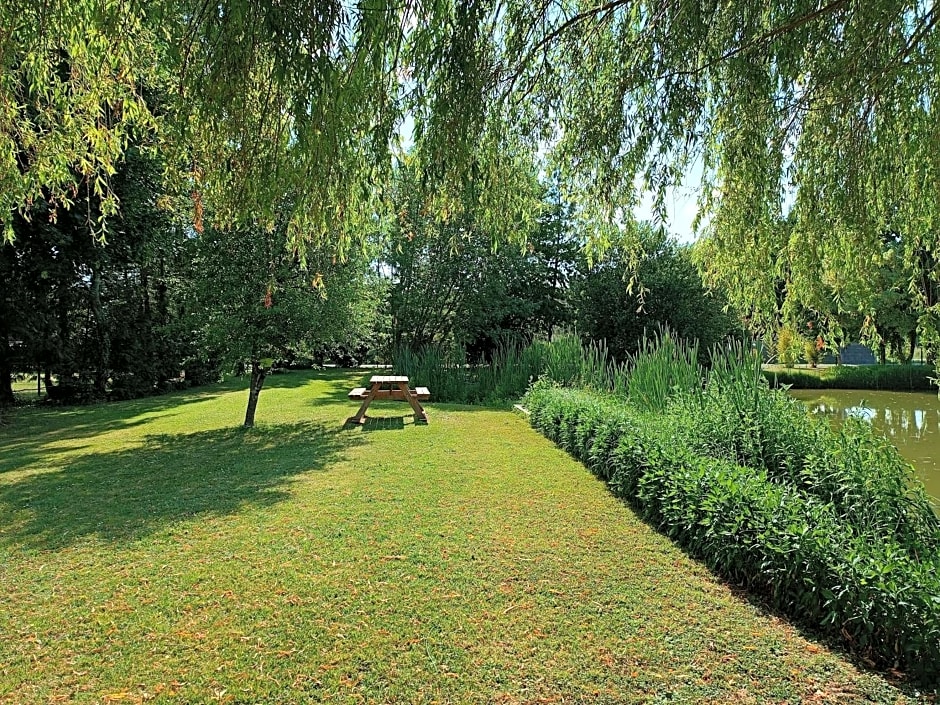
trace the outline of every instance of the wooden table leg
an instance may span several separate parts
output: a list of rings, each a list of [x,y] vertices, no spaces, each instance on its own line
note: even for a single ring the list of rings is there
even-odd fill
[[[415,420],[427,422],[428,418],[426,413],[418,400],[416,395],[412,395],[408,383],[399,383],[398,386],[411,406],[415,413]]]
[[[361,424],[365,424],[365,413],[371,403],[375,397],[376,393],[381,385],[379,384],[372,384],[368,393],[355,416],[350,419],[350,422]]]

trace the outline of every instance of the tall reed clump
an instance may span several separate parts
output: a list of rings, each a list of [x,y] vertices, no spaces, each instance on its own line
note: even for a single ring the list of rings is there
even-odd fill
[[[543,378],[565,387],[577,387],[608,393],[621,398],[631,397],[641,407],[651,409],[661,408],[672,395],[701,387],[702,371],[697,361],[698,353],[697,343],[689,343],[677,337],[665,326],[650,335],[644,333],[638,352],[621,363],[612,358],[604,341],[592,341],[584,345],[572,334],[561,336],[545,346]]]
[[[643,335],[637,353],[628,359],[626,369],[616,375],[620,386],[625,386],[631,403],[641,409],[652,411],[664,409],[670,399],[679,394],[689,393],[700,389],[702,382],[702,370],[698,363],[698,343],[688,343],[678,338],[667,328],[662,328],[651,336]]]
[[[563,386],[577,386],[581,381],[583,348],[580,341],[575,335],[567,334],[558,337],[546,346],[545,351],[544,365],[541,372],[547,378]]]
[[[592,341],[583,345],[574,334],[566,334],[558,337],[550,343],[543,344],[545,351],[543,377],[564,386],[580,387],[603,391],[625,396],[627,392],[626,387],[625,365],[619,363],[610,356],[605,341]]]
[[[581,460],[618,495],[632,502],[648,521],[708,563],[718,573],[757,592],[772,605],[825,634],[845,641],[848,648],[882,665],[906,669],[931,685],[940,680],[940,527],[924,491],[896,450],[861,421],[835,430],[810,418],[800,404],[769,388],[754,354],[740,346],[716,352],[703,385],[687,372],[676,385],[647,371],[661,365],[671,369],[677,354],[646,345],[631,366],[654,380],[626,400],[584,389],[562,389],[546,381],[534,385],[525,398],[533,426]]]
[[[479,364],[467,364],[465,351],[459,347],[446,348],[430,346],[415,350],[405,347],[394,350],[392,356],[393,367],[396,372],[410,377],[415,384],[428,387],[434,401],[469,404],[504,402],[517,399],[523,394],[531,382],[541,374],[547,352],[546,343],[536,343],[526,347],[510,344],[499,347],[488,362]]]
[[[436,346],[429,346],[414,350],[405,345],[392,351],[392,365],[395,372],[409,377],[413,384],[428,387],[431,391],[433,400],[465,402],[470,393],[469,379],[465,369],[465,352],[461,349]]]

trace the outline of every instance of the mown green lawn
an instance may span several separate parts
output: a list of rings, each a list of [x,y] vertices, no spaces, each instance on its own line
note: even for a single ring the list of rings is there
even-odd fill
[[[19,401],[33,401],[37,399],[39,395],[37,391],[37,384],[35,378],[30,379],[18,379],[13,381],[12,386],[14,394]]]
[[[139,401],[85,408],[18,410],[0,435],[0,703],[97,702],[362,703],[907,702],[906,694],[758,608],[644,524],[578,464],[508,411],[429,404],[430,424],[414,426],[404,404],[376,403],[371,410],[378,419],[364,428],[342,427],[355,408],[345,393],[364,377],[354,373],[294,373],[270,378],[259,404],[257,429],[240,430],[246,394],[241,382]]]

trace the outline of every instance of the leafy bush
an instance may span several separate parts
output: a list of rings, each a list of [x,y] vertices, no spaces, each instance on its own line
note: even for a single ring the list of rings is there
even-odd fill
[[[821,336],[814,339],[804,341],[804,357],[811,368],[812,367],[816,367],[822,356],[825,345]]]
[[[740,349],[716,359],[701,394],[687,395],[670,411],[686,419],[675,434],[699,454],[766,471],[770,482],[787,484],[832,505],[842,519],[867,531],[893,532],[912,545],[940,551],[940,529],[921,485],[914,479],[909,464],[903,460],[892,444],[863,421],[854,418],[835,431],[824,420],[811,418],[802,404],[779,391],[770,390],[760,371],[759,359],[745,357]]]
[[[112,376],[109,397],[110,400],[127,400],[147,396],[152,394],[156,391],[154,383],[150,380],[138,376],[132,373],[119,373]]]
[[[778,332],[776,348],[777,348],[777,356],[780,363],[788,368],[793,366],[799,358],[801,351],[801,345],[799,336],[793,330],[790,326],[783,326]]]
[[[61,376],[56,385],[46,385],[46,392],[48,401],[53,403],[72,404],[87,404],[99,400],[99,396],[95,388],[94,381],[90,374],[80,374],[82,375]]]
[[[194,387],[217,382],[221,379],[221,365],[218,360],[214,359],[200,358],[191,358],[184,363],[184,378],[189,385]]]
[[[704,387],[676,397],[658,413],[641,410],[634,404],[582,390],[558,388],[544,381],[534,385],[525,398],[532,425],[584,463],[618,495],[632,502],[647,520],[708,563],[716,572],[761,594],[772,605],[834,637],[844,639],[850,648],[884,665],[904,667],[929,682],[937,679],[940,652],[940,528],[923,491],[895,450],[863,424],[849,424],[836,432],[808,418],[801,406],[768,389],[760,374],[759,360],[731,356],[733,361],[715,364]]]

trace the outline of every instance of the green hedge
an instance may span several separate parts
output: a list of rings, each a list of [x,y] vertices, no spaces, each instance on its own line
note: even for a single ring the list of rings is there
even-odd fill
[[[940,525],[902,460],[861,425],[833,432],[798,417],[799,408],[781,399],[782,395],[738,380],[712,378],[699,395],[687,395],[660,413],[642,412],[627,403],[591,393],[537,383],[525,397],[533,426],[585,463],[615,494],[632,502],[647,520],[706,562],[716,572],[763,595],[771,605],[845,643],[851,649],[882,665],[902,667],[929,683],[937,682],[940,646]],[[805,443],[795,443],[809,428]]]
[[[824,368],[814,371],[793,369],[783,370],[765,370],[764,375],[771,384],[777,386],[787,386],[797,389],[847,389],[909,391],[934,391],[937,387],[932,380],[938,374],[932,365],[908,365],[893,365],[839,366]]]

